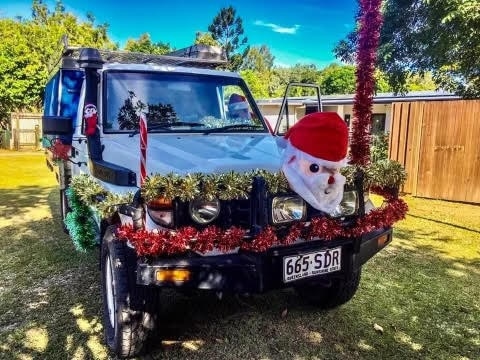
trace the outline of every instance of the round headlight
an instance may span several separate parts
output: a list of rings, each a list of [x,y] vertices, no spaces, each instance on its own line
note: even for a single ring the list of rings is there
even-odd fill
[[[218,216],[220,212],[220,201],[217,199],[209,201],[210,200],[195,199],[190,202],[189,210],[191,218],[198,224],[207,224],[215,220]]]

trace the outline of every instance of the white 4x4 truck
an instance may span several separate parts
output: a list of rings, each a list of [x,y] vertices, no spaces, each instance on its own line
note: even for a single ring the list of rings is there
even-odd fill
[[[59,69],[46,86],[43,125],[44,139],[49,141],[46,152],[48,166],[54,171],[60,184],[61,212],[70,234],[77,246],[98,245],[100,249],[105,340],[110,349],[122,357],[135,356],[141,351],[148,335],[155,327],[156,310],[161,303],[160,290],[167,287],[241,293],[259,293],[278,288],[293,287],[305,298],[322,307],[333,307],[347,302],[357,290],[363,264],[391,241],[392,226],[358,226],[372,209],[360,175],[351,177],[341,189],[340,199],[331,211],[322,211],[312,206],[290,188],[281,171],[285,140],[271,129],[260,112],[245,83],[238,74],[210,69],[222,63],[197,50],[197,57],[159,56],[82,48],[65,50]],[[316,164],[311,164],[310,171],[318,171]]]

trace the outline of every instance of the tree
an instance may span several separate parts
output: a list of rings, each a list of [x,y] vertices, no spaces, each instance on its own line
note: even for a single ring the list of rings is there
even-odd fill
[[[242,64],[240,74],[247,83],[255,98],[263,98],[271,96],[270,85],[272,77],[272,71],[274,58],[269,49],[266,45],[261,45],[263,46],[249,48]]]
[[[241,77],[244,79],[253,95],[256,98],[265,98],[269,97],[269,80],[270,72],[265,72],[261,73],[250,69],[242,70],[240,72]]]
[[[408,91],[418,91],[431,90],[435,90],[437,86],[436,85],[433,79],[431,71],[423,75],[413,74],[414,75],[408,77],[406,83],[406,87]]]
[[[384,25],[381,32],[378,65],[387,75],[390,83],[396,92],[402,92],[407,90],[408,79],[415,75],[422,77],[428,72],[432,73],[433,80],[437,86],[456,93],[467,98],[480,98],[480,2],[473,0],[386,0],[384,7]],[[335,47],[336,56],[346,61],[351,61],[357,41],[356,33],[351,33]]]
[[[242,64],[241,69],[244,70],[251,70],[261,72],[271,71],[274,61],[274,57],[271,53],[269,48],[265,45],[261,45],[260,47],[250,47],[247,52]]]
[[[0,19],[0,36],[2,40],[0,44],[0,126],[5,127],[8,121],[10,112],[26,110],[34,111],[40,108],[42,100],[43,90],[48,78],[57,65],[63,46],[60,40],[66,35],[70,43],[74,45],[90,46],[109,49],[113,49],[117,46],[109,40],[107,34],[108,24],[95,25],[93,15],[85,22],[79,21],[73,14],[67,13],[61,1],[57,1],[53,12],[41,0],[34,0],[32,4],[32,19]]]
[[[208,32],[204,33],[202,32],[198,32],[197,31],[196,36],[194,43],[196,45],[218,46],[220,46],[220,44],[213,38],[212,34]]]
[[[40,95],[43,90],[43,85],[48,74],[47,70],[38,57],[32,57],[29,42],[30,28],[23,24],[9,19],[0,20],[0,33],[3,40],[0,43],[0,127],[6,127],[9,120],[9,113],[16,110],[25,110],[32,111],[38,109],[41,103]]]
[[[355,67],[351,65],[345,65],[331,64],[321,71],[321,88],[323,94],[352,94],[355,90]]]
[[[239,53],[240,49],[247,44],[248,38],[243,36],[244,32],[243,23],[242,19],[236,15],[236,11],[231,5],[227,8],[222,8],[218,14],[214,18],[211,24],[209,25],[208,30],[212,35],[213,39],[217,41],[224,49],[228,63],[228,68],[235,71],[239,69],[242,63],[242,61],[248,50],[248,47],[243,53]]]
[[[321,83],[320,72],[314,64],[296,64],[292,67],[288,68],[279,67],[273,69],[271,88],[270,92],[272,96],[283,96],[286,88],[289,83],[298,83],[319,84]],[[316,93],[312,88],[292,87],[288,95],[291,96],[304,96],[315,95]]]
[[[144,53],[160,55],[163,55],[173,51],[169,43],[164,43],[160,42],[154,43],[152,42],[149,33],[143,33],[137,40],[133,39],[128,39],[124,49],[128,51]]]

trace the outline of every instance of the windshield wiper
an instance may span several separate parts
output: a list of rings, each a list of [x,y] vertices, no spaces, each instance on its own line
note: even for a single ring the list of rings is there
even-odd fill
[[[231,130],[257,130],[261,129],[264,130],[264,128],[262,125],[244,124],[233,124],[235,125],[222,126],[224,127],[216,128],[212,128],[204,131],[203,134],[207,134],[214,133],[219,132],[217,133],[227,132]]]
[[[160,130],[173,131],[176,126],[185,127],[198,127],[203,126],[205,125],[201,123],[179,122],[175,122],[173,123],[152,125],[147,127],[147,132],[155,131],[156,130]],[[132,137],[137,134],[139,133],[139,129],[137,128],[128,136]]]

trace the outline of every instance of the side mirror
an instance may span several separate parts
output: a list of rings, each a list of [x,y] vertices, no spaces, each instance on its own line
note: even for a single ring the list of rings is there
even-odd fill
[[[70,135],[73,133],[73,129],[72,118],[68,117],[58,116],[42,116],[42,131],[44,135]]]

